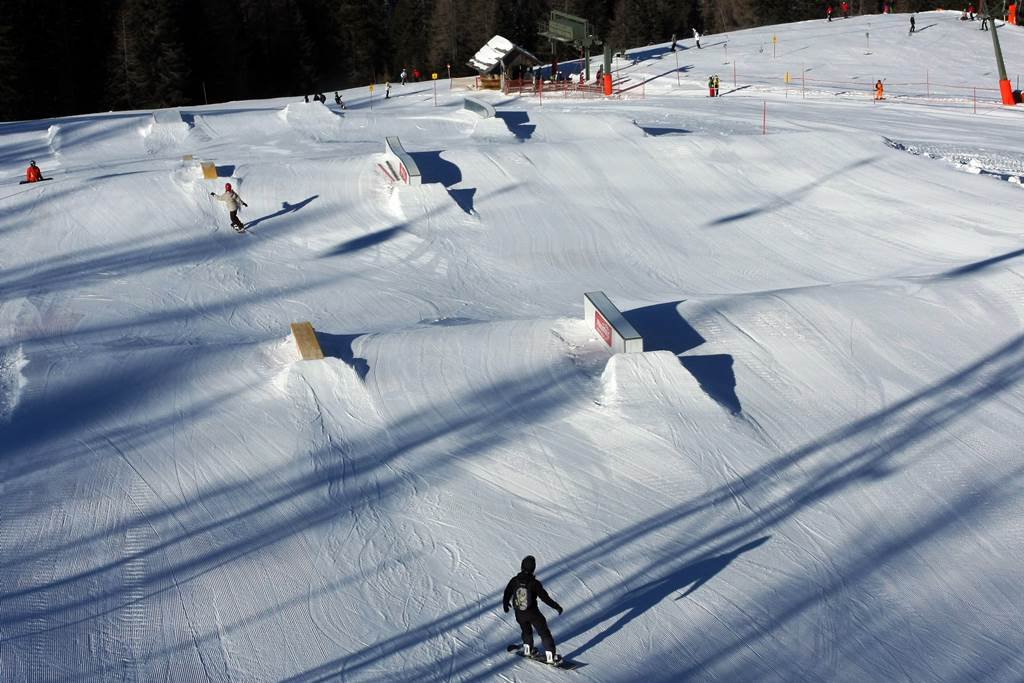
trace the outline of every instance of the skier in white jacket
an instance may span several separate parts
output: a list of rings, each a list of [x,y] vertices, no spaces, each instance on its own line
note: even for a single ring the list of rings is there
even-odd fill
[[[696,46],[699,50],[701,47],[700,43],[701,35],[696,29],[692,29],[696,45]]]
[[[237,231],[241,232],[245,230],[245,226],[237,216],[237,212],[240,210],[240,206],[248,206],[236,192],[232,188],[231,183],[226,183],[224,193],[219,195],[213,192],[209,193],[219,201],[225,203],[230,215],[232,227]]]

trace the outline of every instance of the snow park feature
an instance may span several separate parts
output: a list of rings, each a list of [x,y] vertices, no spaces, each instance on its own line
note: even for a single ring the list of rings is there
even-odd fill
[[[345,114],[292,97],[180,107],[188,136],[150,155],[139,130],[153,122],[152,110],[0,122],[0,681],[452,681],[809,681],[1024,681],[1021,417],[1024,411],[1024,247],[1021,242],[1024,111],[1001,104],[988,34],[959,21],[959,11],[920,13],[911,37],[906,13],[768,26],[680,41],[678,73],[669,42],[627,50],[614,76],[647,85],[611,98],[536,97],[442,88],[411,82],[369,105],[366,83],[343,92]],[[546,613],[559,655],[588,665],[570,673],[505,652],[522,631],[501,605],[501,588],[528,554],[565,613]],[[581,294],[603,289],[643,339],[644,353],[614,353],[581,313]],[[423,174],[423,186],[397,184],[378,169],[386,136],[399,136]],[[243,195],[249,236],[239,237],[210,195],[229,182]],[[310,320],[324,360],[302,362],[288,325]],[[1022,28],[998,27],[1009,78],[1024,62]],[[182,170],[183,155],[219,161],[216,182]],[[707,77],[725,73],[725,42],[738,79],[708,99]],[[463,110],[466,95],[496,106],[494,121]],[[806,98],[787,93],[786,73],[806,75]],[[19,186],[32,159],[52,181]],[[880,78],[888,99],[870,101]],[[763,102],[773,118],[762,136]]]
[[[483,119],[493,118],[497,115],[492,105],[477,98],[469,97],[465,97],[463,108],[478,115]]]
[[[615,353],[636,353],[643,352],[643,339],[631,324],[624,318],[619,310],[602,291],[585,292],[584,299],[584,319],[596,331],[607,346]]]
[[[298,349],[303,360],[323,360],[324,354],[318,340],[314,329],[311,323],[307,322],[291,323],[290,327],[291,331],[291,335]]]
[[[405,150],[398,136],[390,136],[385,138],[384,164],[380,167],[393,182],[400,182],[406,185],[417,186],[422,184],[422,177],[419,169],[414,159]]]

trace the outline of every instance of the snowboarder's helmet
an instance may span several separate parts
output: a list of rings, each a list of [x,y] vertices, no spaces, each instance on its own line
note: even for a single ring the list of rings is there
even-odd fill
[[[35,166],[36,165],[36,161],[34,160],[30,160],[30,164],[31,166]]]
[[[536,565],[536,560],[534,556],[530,555],[524,557],[521,564],[521,570],[525,572],[532,573],[535,571]]]
[[[225,185],[225,189],[226,191],[230,191],[232,190],[232,186],[230,183],[226,183]]]

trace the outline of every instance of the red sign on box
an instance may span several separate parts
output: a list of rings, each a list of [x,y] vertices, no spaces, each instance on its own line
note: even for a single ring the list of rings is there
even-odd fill
[[[598,310],[595,310],[594,315],[594,324],[595,328],[608,345],[611,346],[612,342],[611,329],[610,325]]]

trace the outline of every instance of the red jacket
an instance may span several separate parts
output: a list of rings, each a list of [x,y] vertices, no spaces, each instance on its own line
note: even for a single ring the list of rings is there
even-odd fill
[[[36,182],[42,180],[42,174],[40,169],[36,166],[31,166],[31,165],[27,168],[26,175],[27,182]]]

